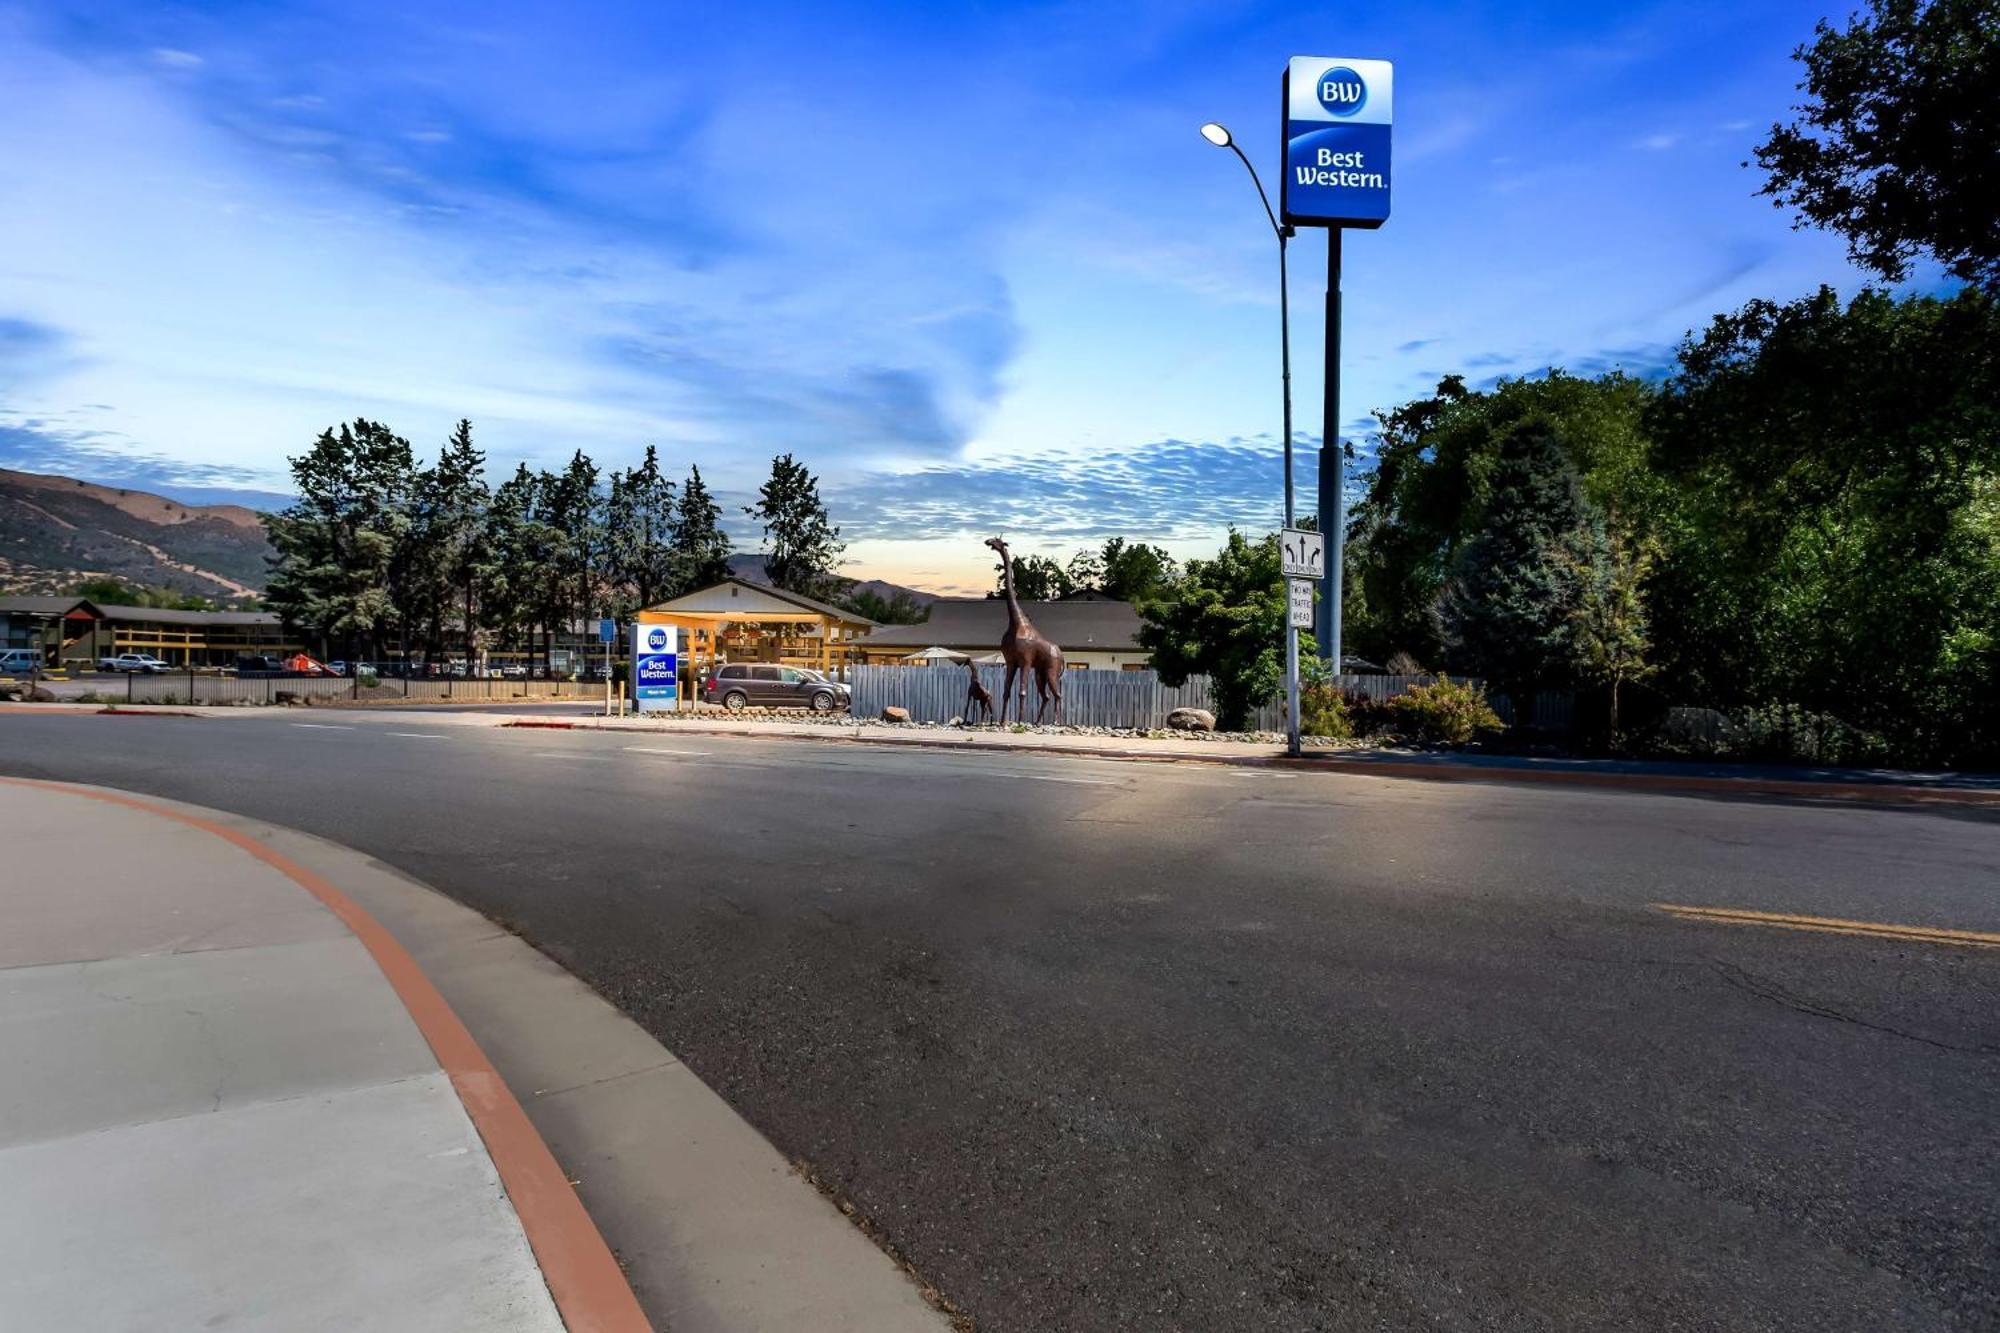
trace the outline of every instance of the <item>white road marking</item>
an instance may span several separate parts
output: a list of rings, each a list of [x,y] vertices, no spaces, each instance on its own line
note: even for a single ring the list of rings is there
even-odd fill
[[[991,776],[1010,778],[1019,777],[1031,780],[1057,782],[1078,785],[1119,786],[1118,779],[1081,777],[1035,774],[995,774]]]
[[[446,739],[445,735],[432,733],[417,733],[389,732],[383,734],[394,737],[421,739]]]
[[[338,724],[291,723],[294,727],[314,729],[353,730],[354,726]]]
[[[540,752],[531,752],[530,757],[595,761],[608,761],[612,756],[601,754],[578,752],[560,752],[542,751]]]
[[[645,754],[696,757],[705,757],[709,752],[656,747],[634,746],[623,747],[625,752]]]

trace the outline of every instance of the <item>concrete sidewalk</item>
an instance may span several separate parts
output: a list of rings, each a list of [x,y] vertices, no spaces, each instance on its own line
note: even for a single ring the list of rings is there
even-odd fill
[[[439,1039],[387,973],[380,952],[281,866],[183,818],[55,787],[0,781],[0,922],[0,1320],[19,1329],[547,1330],[646,1326],[628,1289],[589,1306],[586,1321],[556,1302],[495,1158],[489,1123],[476,1124],[434,1046]],[[596,1246],[615,1277],[609,1254],[593,1232],[565,1243]]]

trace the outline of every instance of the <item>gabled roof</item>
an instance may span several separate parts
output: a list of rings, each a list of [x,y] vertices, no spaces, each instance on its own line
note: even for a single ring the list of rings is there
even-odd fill
[[[982,652],[996,649],[1008,624],[1007,603],[1002,599],[949,598],[933,601],[929,620],[918,624],[887,626],[876,630],[859,642],[863,648],[899,647],[911,651],[931,646]],[[1067,651],[1145,652],[1136,639],[1141,621],[1132,603],[1108,600],[1023,601],[1022,610],[1039,632]]]
[[[96,614],[99,608],[87,599],[75,596],[0,596],[0,614],[47,615],[65,615],[74,610],[80,609]]]
[[[647,612],[668,615],[714,616],[721,615],[753,622],[760,612],[795,615],[800,612],[824,616],[845,624],[873,627],[878,623],[853,611],[766,584],[730,577],[710,586],[643,609]]]

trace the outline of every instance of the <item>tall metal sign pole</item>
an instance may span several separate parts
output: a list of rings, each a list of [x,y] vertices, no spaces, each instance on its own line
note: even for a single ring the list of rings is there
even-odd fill
[[[1285,227],[1320,226],[1328,228],[1328,270],[1325,315],[1324,424],[1318,484],[1319,528],[1329,536],[1331,548],[1317,579],[1324,609],[1317,625],[1317,650],[1338,674],[1342,655],[1342,612],[1344,548],[1344,455],[1340,441],[1339,373],[1341,326],[1342,230],[1380,228],[1390,211],[1393,66],[1387,61],[1327,57],[1293,57],[1284,77],[1284,166],[1280,195],[1280,216]]]

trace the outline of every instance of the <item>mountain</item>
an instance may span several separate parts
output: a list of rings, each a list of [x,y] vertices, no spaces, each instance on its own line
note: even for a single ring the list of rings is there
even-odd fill
[[[259,594],[267,578],[265,559],[272,551],[256,511],[238,504],[192,505],[145,491],[105,486],[70,478],[0,469],[0,591],[56,593],[92,576],[113,576],[131,583],[168,587],[224,601]]]
[[[929,607],[940,595],[877,579],[849,579],[848,595],[871,591],[887,600],[893,600],[898,593],[907,594],[918,607]],[[728,556],[729,569],[733,575],[744,580],[769,586],[771,582],[765,567],[765,557],[762,553],[739,552]]]

